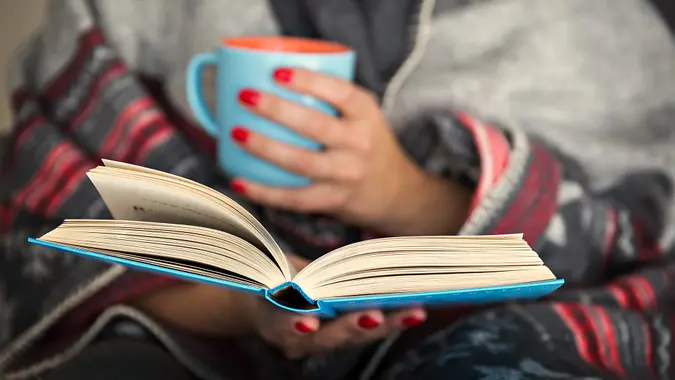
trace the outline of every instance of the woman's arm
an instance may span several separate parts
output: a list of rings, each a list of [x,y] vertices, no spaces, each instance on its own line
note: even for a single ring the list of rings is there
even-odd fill
[[[459,232],[467,217],[474,191],[470,187],[418,169],[415,177],[397,186],[398,190],[396,198],[392,203],[392,212],[376,226],[379,232],[389,236],[453,235]]]
[[[195,333],[214,336],[226,336],[247,334],[253,331],[252,317],[257,296],[203,284],[191,283],[177,285],[148,294],[142,296],[128,303],[171,325]]]
[[[654,171],[646,171],[627,175],[613,186],[602,191],[594,191],[590,188],[583,168],[577,161],[549,145],[524,134],[521,130],[496,128],[463,114],[442,112],[430,118],[432,126],[440,131],[439,136],[448,136],[453,141],[440,141],[448,147],[446,161],[451,165],[443,170],[449,180],[462,173],[453,172],[453,166],[470,173],[480,169],[469,211],[461,232],[465,234],[490,234],[521,233],[557,275],[566,279],[568,284],[589,285],[602,283],[626,269],[643,263],[668,258],[659,243],[664,230],[670,204],[671,181],[665,174]],[[455,141],[465,141],[472,146],[461,148]],[[463,134],[471,138],[457,138]],[[441,159],[430,157],[430,161]]]

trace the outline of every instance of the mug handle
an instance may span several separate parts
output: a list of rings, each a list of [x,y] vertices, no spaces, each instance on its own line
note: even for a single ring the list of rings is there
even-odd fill
[[[201,78],[203,70],[206,66],[216,66],[218,60],[215,52],[205,52],[194,56],[189,63],[186,73],[186,90],[188,103],[196,119],[204,130],[214,137],[218,138],[218,126],[212,113],[206,106],[201,84]]]

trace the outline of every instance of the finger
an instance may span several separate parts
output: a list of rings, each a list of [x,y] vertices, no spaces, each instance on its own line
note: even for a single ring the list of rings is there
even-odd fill
[[[301,358],[310,352],[306,350],[307,344],[302,342],[309,341],[314,334],[320,330],[320,320],[309,315],[300,315],[294,314],[290,317],[287,313],[283,313],[287,315],[281,318],[270,318],[267,328],[273,336],[270,341],[280,348],[286,357],[293,359]]]
[[[241,178],[235,178],[230,184],[231,188],[254,203],[286,210],[309,213],[330,211],[336,207],[342,199],[343,190],[336,185],[329,183],[318,183],[302,188],[292,188],[270,187]]]
[[[426,320],[427,316],[426,311],[421,308],[413,308],[409,309],[403,310],[393,312],[387,315],[385,323],[388,327],[402,329],[411,328],[417,326],[421,324]]]
[[[334,173],[332,169],[337,164],[333,162],[333,156],[326,152],[312,150],[300,148],[268,137],[263,134],[252,131],[243,126],[237,126],[232,129],[231,136],[237,145],[251,154],[261,159],[269,162],[281,168],[299,175],[319,180],[326,179],[330,179]]]
[[[381,328],[385,322],[385,318],[382,312],[378,310],[371,310],[357,313],[352,313],[342,316],[331,322],[324,324],[320,330],[312,336],[311,343],[311,349],[322,351],[335,349],[353,345],[357,343],[370,341],[378,339],[386,335],[387,330]]]
[[[348,81],[337,77],[324,74],[309,70],[297,68],[280,68],[275,71],[274,77],[278,84],[288,87],[291,90],[312,95],[330,104],[342,113],[343,117],[351,119],[361,119],[367,114],[379,109],[378,103],[376,99],[371,93]]]
[[[288,312],[280,309],[275,306],[268,305],[261,315],[265,320],[260,322],[259,333],[263,339],[269,342],[285,351],[294,349],[300,346],[299,342],[319,330],[320,326],[320,320],[310,315],[305,315]]]
[[[275,332],[287,338],[294,338],[317,331],[320,326],[320,320],[312,315],[295,313],[284,310],[267,302],[264,302],[264,308],[260,313],[262,318],[266,318],[262,322],[266,330]]]
[[[342,182],[355,182],[361,180],[365,176],[363,159],[358,155],[346,150],[338,150],[318,151],[300,148],[268,137],[263,134],[252,131],[242,126],[232,128],[231,136],[236,144],[251,154],[286,170],[306,177],[318,180],[326,180]],[[353,145],[364,145],[362,143]]]
[[[298,133],[327,147],[338,147],[342,145],[345,128],[342,121],[318,110],[306,107],[296,102],[290,101],[266,92],[249,89],[243,89],[239,96],[240,102],[251,111],[270,120],[274,121]]]
[[[320,326],[320,322],[318,318],[307,315],[300,316],[295,316],[290,319],[291,324],[295,335],[303,335],[311,333],[318,331]]]

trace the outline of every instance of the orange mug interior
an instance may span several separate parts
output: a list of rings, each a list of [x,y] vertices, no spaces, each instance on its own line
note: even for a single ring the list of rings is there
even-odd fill
[[[279,52],[294,53],[317,54],[329,54],[344,53],[350,51],[349,47],[333,42],[297,37],[263,36],[248,36],[244,37],[226,38],[222,40],[222,44],[227,47],[242,49]]]

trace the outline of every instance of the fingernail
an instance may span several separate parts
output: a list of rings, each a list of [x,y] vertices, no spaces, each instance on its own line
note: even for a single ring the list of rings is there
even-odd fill
[[[257,91],[249,89],[244,89],[239,92],[239,96],[238,97],[240,102],[246,105],[251,106],[255,106],[258,104],[260,97],[260,93]]]
[[[423,321],[423,319],[416,316],[411,316],[407,317],[402,320],[402,324],[406,327],[410,328],[421,324]]]
[[[235,192],[240,194],[244,194],[246,193],[246,189],[244,185],[244,184],[237,180],[234,180],[230,182],[230,188]]]
[[[290,83],[293,77],[293,70],[286,68],[280,68],[275,70],[273,75],[275,80],[279,82],[286,83]]]
[[[312,332],[313,330],[311,327],[306,324],[302,322],[296,322],[295,325],[296,330],[303,334]]]
[[[232,139],[241,144],[242,144],[246,143],[250,135],[250,132],[246,129],[242,127],[234,127],[231,131],[231,135]]]
[[[380,322],[374,318],[368,315],[364,315],[358,320],[358,324],[361,328],[368,329],[373,329],[379,326]]]

